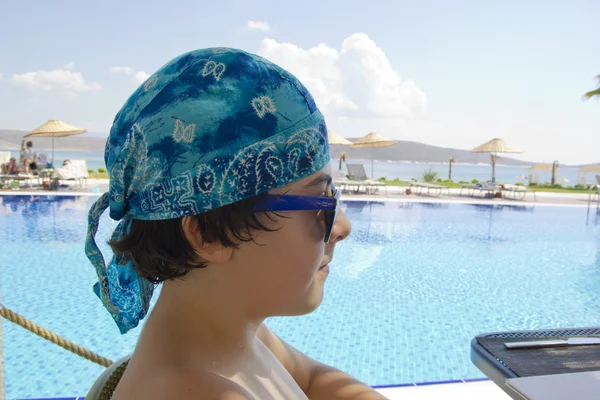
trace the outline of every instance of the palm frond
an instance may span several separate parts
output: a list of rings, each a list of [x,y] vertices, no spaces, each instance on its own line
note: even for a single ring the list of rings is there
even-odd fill
[[[590,99],[594,97],[596,97],[600,98],[600,74],[596,76],[596,78],[598,81],[597,86],[599,87],[595,90],[593,90],[588,92],[584,94],[584,98],[586,99]]]

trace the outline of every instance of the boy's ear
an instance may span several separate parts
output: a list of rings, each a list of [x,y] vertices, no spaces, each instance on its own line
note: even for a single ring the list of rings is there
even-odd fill
[[[200,232],[198,222],[196,218],[187,216],[182,219],[182,226],[185,237],[194,250],[202,260],[210,263],[221,264],[228,262],[232,257],[234,248],[224,246],[220,241],[208,242],[204,241]]]

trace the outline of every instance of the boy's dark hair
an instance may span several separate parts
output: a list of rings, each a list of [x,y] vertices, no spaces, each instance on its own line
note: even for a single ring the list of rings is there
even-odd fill
[[[32,147],[33,145],[32,141],[28,141],[26,144],[27,147]]]
[[[108,242],[116,254],[121,255],[128,259],[132,259],[139,275],[156,284],[166,280],[184,277],[192,269],[206,267],[206,263],[199,260],[184,234],[182,218],[163,220],[133,220],[129,234],[121,240]],[[258,213],[254,212],[256,205],[264,201],[268,193],[263,193],[228,205],[193,216],[198,222],[199,233],[203,241],[211,243],[218,242],[227,247],[237,247],[238,243],[253,241],[252,231],[264,231],[271,232],[277,230],[266,227],[258,217],[264,215],[273,220],[272,212]]]

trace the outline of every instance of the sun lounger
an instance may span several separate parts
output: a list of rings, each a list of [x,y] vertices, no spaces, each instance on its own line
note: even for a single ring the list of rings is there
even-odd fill
[[[372,180],[367,177],[363,164],[346,164],[348,170],[349,178],[344,182],[344,186],[348,187],[352,187],[356,188],[356,191],[360,191],[360,187],[364,187],[366,193],[371,194],[378,192],[379,188],[384,187],[387,196],[387,185],[383,182]]]
[[[61,167],[54,170],[54,177],[61,181],[76,181],[76,187],[81,188],[85,186],[89,175],[87,169],[86,160],[72,160],[70,165]]]
[[[473,196],[476,194],[481,197],[493,197],[496,193],[500,191],[501,187],[500,185],[490,183],[486,182],[487,183],[469,184],[461,184],[461,188],[459,193],[462,197],[464,189],[468,191],[468,195]]]
[[[515,395],[514,391],[507,386],[507,379],[593,371],[600,371],[600,345],[574,345],[555,347],[508,349],[504,344],[510,342],[524,342],[546,340],[559,340],[582,337],[595,337],[600,338],[600,327],[587,328],[502,332],[483,334],[474,338],[471,343],[471,359],[473,364],[509,395]]]
[[[450,188],[445,186],[430,183],[422,182],[412,182],[410,185],[411,188],[414,188],[414,192],[420,195],[425,193],[430,196],[433,195],[440,196],[445,190],[450,198]]]
[[[538,201],[537,200],[536,192],[528,189],[522,186],[512,185],[508,184],[504,184],[500,189],[504,196],[502,197],[509,199],[520,200],[524,200],[528,193],[533,193],[534,201]]]
[[[477,184],[460,184],[461,188],[459,194],[461,196],[463,195],[463,191],[465,191],[466,190],[469,196],[474,196],[475,194],[475,192],[479,192]]]
[[[33,181],[36,180],[39,182],[40,177],[37,175],[20,173],[16,175],[5,175],[7,174],[0,175],[0,183],[5,184],[10,184],[10,182],[15,181],[19,182],[19,184],[22,182],[27,184],[29,186],[33,186]]]

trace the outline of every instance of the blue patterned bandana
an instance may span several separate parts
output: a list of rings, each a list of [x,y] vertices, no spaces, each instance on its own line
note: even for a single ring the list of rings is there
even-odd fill
[[[85,250],[98,275],[94,290],[113,317],[122,333],[134,328],[147,313],[154,284],[137,275],[132,261],[115,255],[107,267],[94,239],[101,214],[109,207],[111,219],[121,220],[111,239],[118,239],[127,234],[132,219],[151,220],[170,219],[199,214],[280,187],[308,176],[324,168],[329,161],[329,149],[325,122],[308,90],[290,73],[262,58],[242,51],[226,48],[196,50],[176,58],[164,66],[135,91],[116,116],[105,148],[105,161],[110,177],[109,193],[102,195],[90,209]]]

